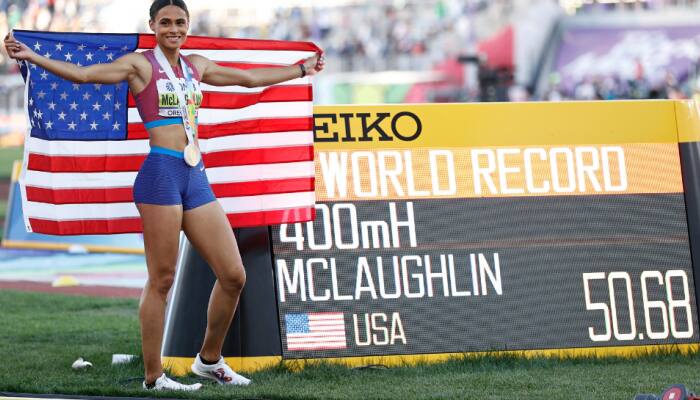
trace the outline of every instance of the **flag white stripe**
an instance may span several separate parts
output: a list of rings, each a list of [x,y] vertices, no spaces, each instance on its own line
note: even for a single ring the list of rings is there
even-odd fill
[[[113,155],[146,155],[150,150],[149,140],[145,139],[134,140],[94,141],[77,142],[73,141],[46,140],[33,137],[28,140],[28,145],[32,153],[53,156],[80,156],[103,155],[107,152]],[[261,148],[268,148],[311,145],[313,141],[313,131],[291,131],[260,134],[251,134],[227,136],[209,139],[199,139],[199,145],[203,153],[230,150],[243,150]]]
[[[116,203],[94,204],[66,204],[58,205],[28,201],[24,210],[29,215],[35,218],[54,220],[58,219],[60,221],[73,220],[81,220],[127,218],[137,217],[139,215],[136,207],[134,203]]]
[[[288,132],[280,132],[261,134],[251,134],[226,136],[209,139],[199,139],[199,145],[203,153],[207,153],[228,150],[239,150],[269,148],[295,146],[312,145],[313,141],[313,131],[290,131]]]
[[[91,188],[99,189],[106,188],[131,187],[133,185],[137,172],[112,172],[90,173],[55,173],[29,170],[24,183],[28,186],[59,189],[68,189],[72,188],[76,189]]]
[[[311,350],[321,348],[346,348],[346,341],[337,341],[339,342],[308,343],[292,344],[288,343],[288,350],[302,350],[306,349]]]
[[[304,337],[315,336],[319,337],[340,336],[345,336],[344,328],[340,330],[320,332],[309,332],[305,333],[295,332],[288,333],[288,337]]]
[[[289,337],[289,335],[287,340],[288,344],[296,344],[315,343],[336,342],[345,341],[347,337],[343,336],[333,336],[321,338],[311,337],[303,338],[305,337],[296,338],[298,337]]]
[[[255,196],[233,197],[227,197],[219,198],[219,202],[225,210],[234,210],[237,212],[248,212],[268,210],[290,209],[295,208],[306,207],[314,204],[315,194],[312,190],[312,192],[306,192],[271,194]]]
[[[323,332],[299,333],[288,333],[287,337],[302,337],[315,336],[319,337],[338,336],[345,336],[345,331],[343,330],[337,330],[333,331]]]
[[[317,327],[311,326],[310,329],[312,331],[322,332],[326,332],[340,329],[344,329],[344,326],[340,326],[336,325],[335,326],[325,327]]]
[[[309,177],[315,177],[315,169],[313,161],[298,162],[273,164],[265,164],[265,169],[258,165],[208,168],[206,173],[211,184],[235,182],[258,181],[279,179]]]
[[[33,137],[29,139],[27,144],[30,148],[32,153],[49,155],[54,156],[84,156],[109,154],[114,155],[130,155],[147,154],[150,150],[149,142],[147,139],[139,140],[91,141],[83,141],[79,142],[75,141],[46,140]]]
[[[282,105],[279,103],[259,103],[246,107],[238,109],[227,109],[201,108],[198,114],[198,118],[200,125],[207,125],[262,118],[284,118],[308,116],[312,113],[313,102],[304,101],[302,102],[287,102]],[[128,113],[128,119],[129,123],[138,123],[143,121],[135,108],[129,108]]]
[[[344,320],[343,319],[339,319],[317,320],[313,320],[309,319],[309,324],[317,326],[329,326],[343,324]]]
[[[71,189],[91,188],[100,189],[105,188],[128,187],[133,185],[137,172],[65,173],[54,173],[39,171],[28,171],[25,184],[29,186],[60,189]],[[310,161],[303,162],[272,164],[266,164],[264,169],[259,165],[253,165],[210,168],[206,171],[211,184],[221,183],[244,182],[307,177],[314,177],[314,163]]]
[[[35,218],[54,219],[59,215],[61,221],[68,220],[103,219],[107,216],[111,218],[127,218],[140,216],[134,203],[77,204],[53,204],[28,201],[25,212]],[[274,210],[309,206],[313,204],[314,192],[304,192],[302,193],[288,193],[268,195],[222,198],[218,199],[225,211],[235,210],[236,213]]]
[[[337,323],[333,325],[318,325],[310,324],[310,329],[314,331],[327,331],[337,329],[341,329],[345,328],[343,323],[337,324]]]

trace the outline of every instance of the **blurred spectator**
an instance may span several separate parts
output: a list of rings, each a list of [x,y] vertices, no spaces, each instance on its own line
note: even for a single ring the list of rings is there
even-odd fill
[[[93,3],[88,7],[81,8],[80,0],[0,0],[0,36],[4,37],[10,29],[46,30],[59,31],[90,31],[97,32],[101,30],[101,25],[95,16],[99,4]],[[5,55],[0,51],[0,73],[16,72],[16,65],[8,62]]]
[[[671,71],[653,80],[641,71],[634,79],[613,75],[584,77],[571,87],[565,87],[558,76],[552,76],[546,89],[538,96],[531,95],[533,89],[513,85],[511,75],[496,71],[480,70],[479,77],[505,77],[499,85],[483,85],[481,94],[465,80],[463,68],[459,65],[445,69],[445,65],[456,64],[457,55],[473,53],[476,43],[496,32],[510,22],[516,6],[527,7],[525,0],[377,0],[373,1],[357,1],[331,6],[319,1],[312,7],[280,7],[267,10],[263,7],[227,8],[216,5],[192,7],[191,35],[201,35],[286,40],[311,40],[327,51],[329,75],[334,72],[371,72],[395,70],[418,71],[437,71],[456,78],[433,85],[424,84],[428,101],[472,101],[480,99],[521,101],[530,100],[604,99],[687,98],[695,94],[696,73],[676,77]],[[110,0],[0,0],[0,35],[4,36],[11,28],[63,31],[102,31],[105,25],[100,10],[105,4],[115,4]],[[629,5],[608,6],[600,4],[582,8],[580,12],[602,12],[612,9],[636,10],[643,8],[654,10],[670,4],[697,5],[697,0],[650,0]],[[16,64],[10,63],[0,52],[0,72],[16,72]],[[146,15],[138,26],[146,31]],[[566,0],[555,0],[564,5]]]
[[[191,33],[205,35],[221,35],[231,37],[250,37],[266,39],[314,41],[326,51],[330,68],[336,67],[341,72],[360,71],[407,70],[429,70],[436,64],[465,51],[481,36],[488,35],[509,21],[511,0],[405,0],[400,2],[381,0],[372,2],[358,2],[340,6],[331,6],[280,8],[276,10],[270,23],[266,25],[245,24],[243,20],[238,27],[225,22],[226,15],[215,16],[207,14],[208,23],[197,23]],[[481,21],[481,29],[475,27]]]
[[[549,86],[541,100],[559,101],[564,100],[609,100],[632,99],[686,99],[693,96],[696,84],[700,81],[694,76],[688,76],[680,80],[669,71],[666,78],[662,83],[654,84],[648,77],[642,76],[628,80],[623,80],[617,76],[595,77],[589,77],[577,84],[572,92],[564,90],[557,84],[556,79],[550,79]]]

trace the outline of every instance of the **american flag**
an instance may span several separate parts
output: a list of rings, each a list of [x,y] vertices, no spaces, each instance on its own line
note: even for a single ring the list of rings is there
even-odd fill
[[[77,84],[64,80],[33,64],[23,63],[21,70],[27,84],[25,98],[29,127],[25,142],[23,169],[20,181],[25,219],[28,231],[58,235],[97,234],[140,232],[142,228],[132,196],[132,187],[136,174],[149,150],[148,137],[125,81],[114,85]],[[314,177],[312,119],[312,88],[309,76],[268,87],[250,89],[236,86],[218,87],[201,84],[205,96],[199,114],[199,141],[209,180],[233,227],[257,226],[308,221],[314,218]],[[43,56],[84,66],[112,61],[129,52],[153,49],[156,45],[155,36],[145,34],[94,34],[22,31],[14,30],[14,37]],[[313,43],[214,38],[190,36],[182,49],[181,54],[200,54],[224,66],[239,68],[269,67],[294,64],[320,50]]]
[[[287,347],[288,351],[310,350],[343,349],[347,347],[344,317],[344,313],[328,312],[322,312],[318,313],[303,313],[285,314],[286,336]]]

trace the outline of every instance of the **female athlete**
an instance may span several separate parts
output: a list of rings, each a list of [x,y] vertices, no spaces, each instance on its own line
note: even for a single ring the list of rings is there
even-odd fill
[[[141,299],[139,312],[145,373],[144,388],[158,390],[198,390],[202,384],[185,385],[168,378],[163,371],[161,356],[166,298],[173,283],[179,244],[179,234],[182,229],[191,243],[211,267],[217,279],[210,296],[205,337],[201,349],[192,365],[194,374],[228,385],[247,385],[250,381],[232,370],[224,361],[221,352],[224,340],[236,308],[246,277],[234,235],[224,212],[214,195],[207,179],[196,142],[196,110],[201,100],[200,82],[215,86],[237,85],[247,87],[267,86],[320,72],[324,67],[324,59],[319,53],[299,64],[286,67],[243,70],[223,67],[200,55],[181,56],[180,49],[187,39],[190,21],[187,7],[183,0],[156,0],[151,4],[149,24],[157,39],[157,48],[141,53],[129,53],[110,63],[82,67],[41,56],[9,34],[3,42],[10,58],[29,61],[67,80],[79,83],[116,83],[126,80],[135,99],[137,108],[148,131],[151,149],[136,178],[133,191],[134,199],[142,220],[148,277]],[[160,98],[178,98],[176,107],[170,102],[159,102]]]

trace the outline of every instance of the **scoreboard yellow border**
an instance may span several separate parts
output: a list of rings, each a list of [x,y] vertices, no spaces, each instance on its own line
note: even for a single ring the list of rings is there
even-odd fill
[[[700,142],[700,113],[698,109],[698,104],[694,101],[675,101],[676,117],[676,123],[678,134],[678,143],[696,142]]]
[[[248,373],[255,372],[283,364],[292,370],[300,370],[307,366],[322,363],[328,363],[344,365],[348,367],[359,367],[373,365],[381,365],[389,367],[396,367],[474,358],[489,356],[501,357],[510,356],[529,358],[539,357],[564,359],[569,358],[602,357],[609,357],[614,356],[626,358],[632,358],[671,351],[687,354],[700,351],[700,344],[668,344],[660,345],[622,346],[557,349],[500,351],[486,352],[425,354],[328,358],[298,359],[284,359],[280,356],[244,357],[225,357],[226,362],[235,370]],[[163,365],[175,375],[180,376],[185,375],[190,372],[190,367],[195,358],[181,357],[163,357]]]
[[[643,143],[671,143],[700,141],[700,121],[694,101],[644,100],[642,101],[493,103],[459,104],[437,104],[362,106],[351,105],[314,107],[316,143],[316,150],[344,150],[379,149],[410,146],[428,148],[498,146],[608,144]],[[394,136],[392,140],[379,140],[377,130],[369,132],[373,140],[357,141],[363,132],[362,117],[368,125],[380,118],[379,113],[388,114],[378,125],[391,136],[392,119],[400,113],[416,115],[422,126],[421,134],[413,140],[404,141]],[[415,133],[415,123],[408,117],[401,117],[396,120],[397,129]]]

